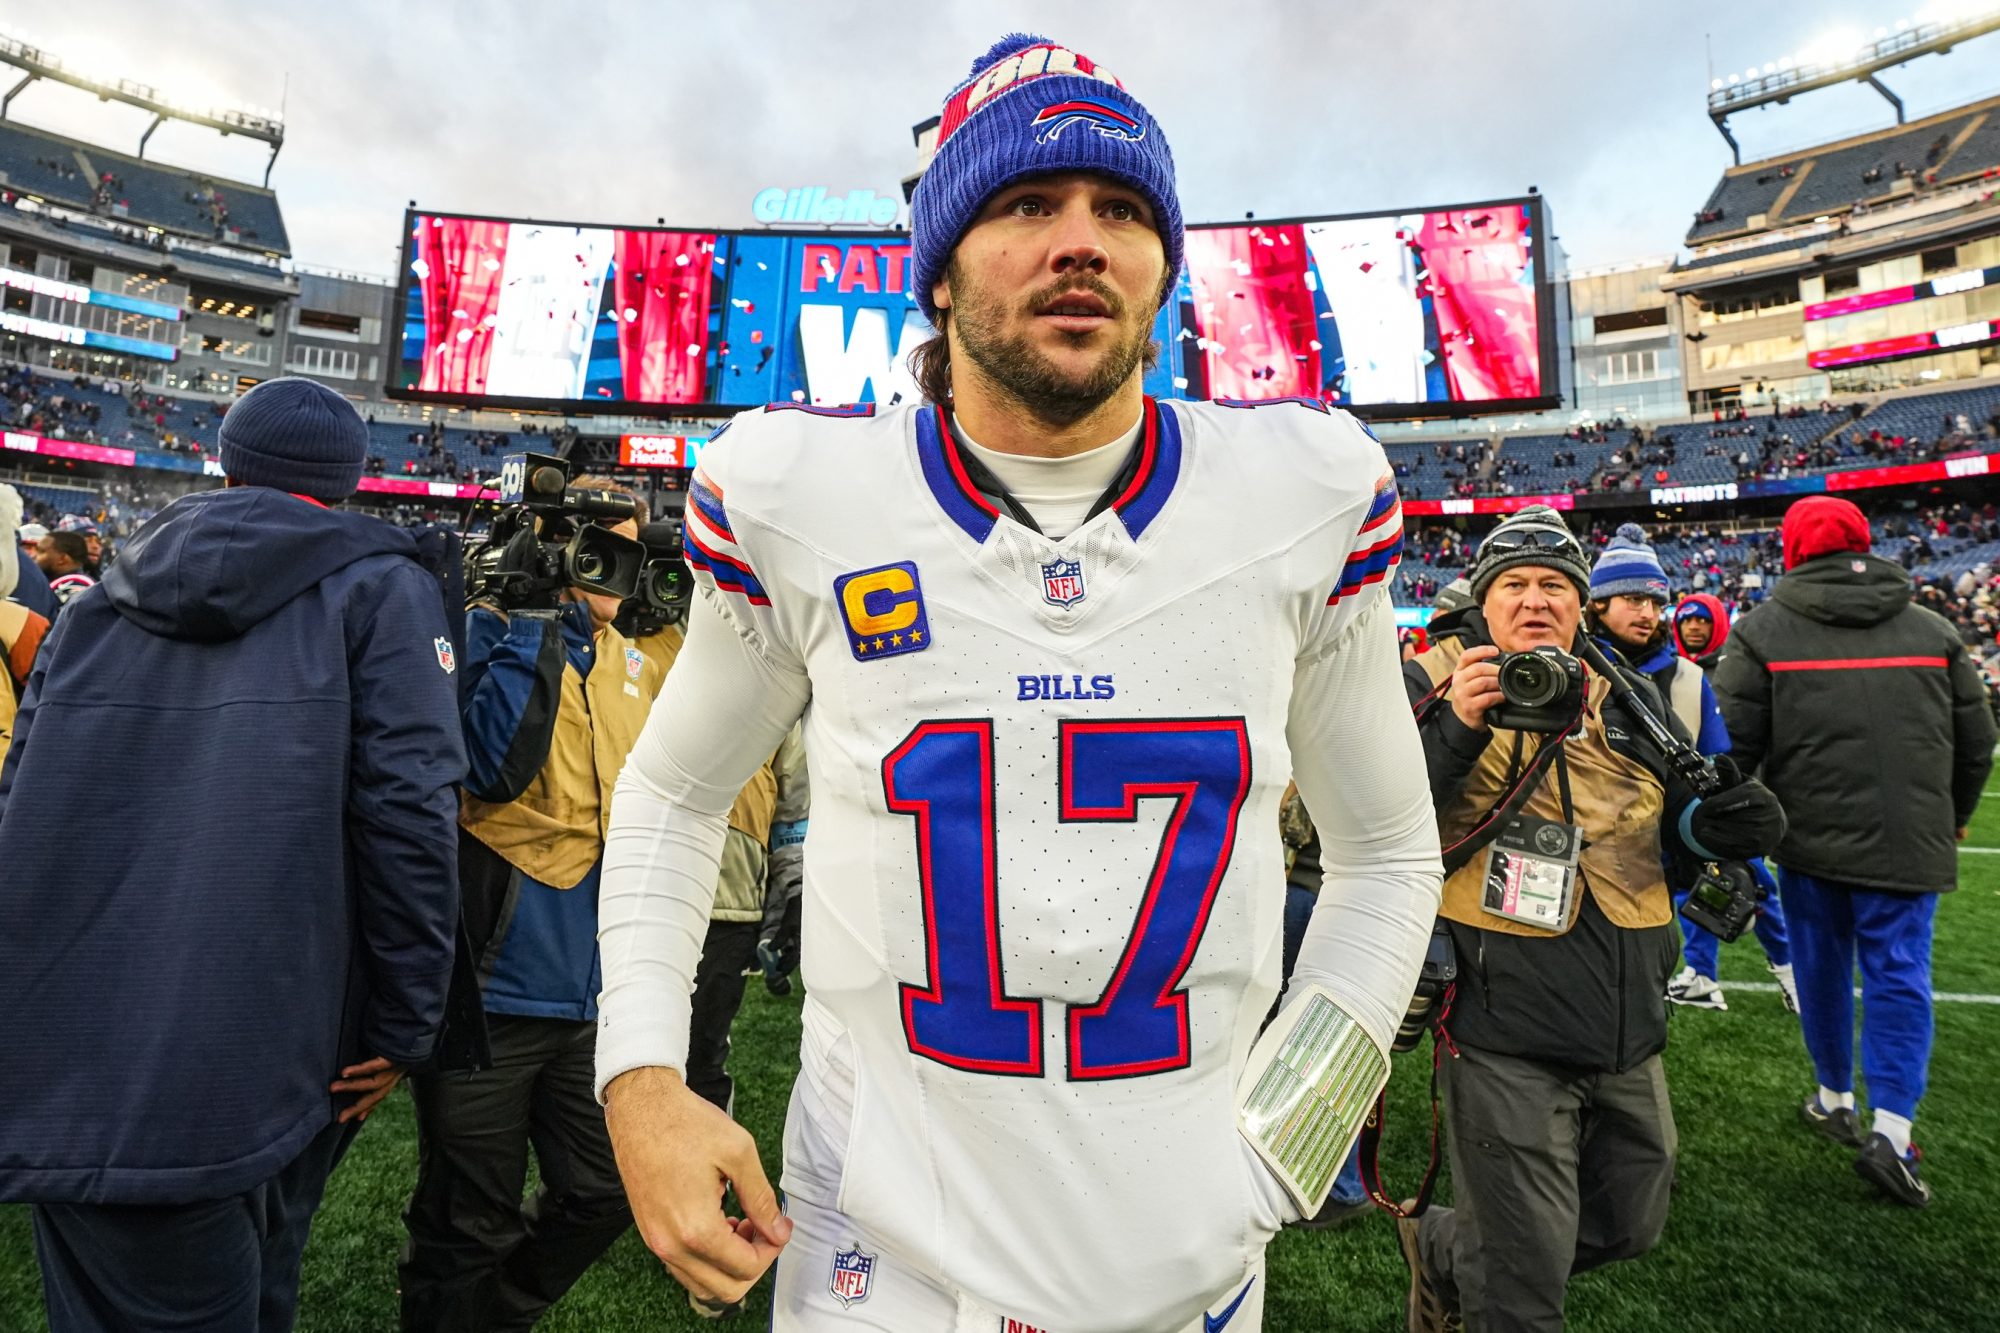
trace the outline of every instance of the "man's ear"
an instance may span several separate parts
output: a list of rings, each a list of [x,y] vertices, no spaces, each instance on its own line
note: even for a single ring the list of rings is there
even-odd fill
[[[941,276],[933,285],[931,291],[934,306],[940,310],[948,310],[951,304],[949,283],[947,279]]]

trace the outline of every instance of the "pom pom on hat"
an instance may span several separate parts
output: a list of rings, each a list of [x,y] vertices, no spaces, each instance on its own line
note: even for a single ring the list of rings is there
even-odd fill
[[[1592,568],[1588,595],[1594,601],[1625,595],[1648,597],[1664,604],[1670,600],[1671,585],[1643,528],[1634,523],[1621,524]]]

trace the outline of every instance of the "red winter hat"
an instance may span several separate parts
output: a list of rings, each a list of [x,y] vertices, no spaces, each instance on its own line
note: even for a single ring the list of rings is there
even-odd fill
[[[1814,496],[1798,501],[1786,512],[1782,527],[1782,544],[1784,565],[1787,571],[1815,558],[1836,553],[1866,553],[1871,549],[1872,535],[1863,512],[1851,501],[1827,496]]]

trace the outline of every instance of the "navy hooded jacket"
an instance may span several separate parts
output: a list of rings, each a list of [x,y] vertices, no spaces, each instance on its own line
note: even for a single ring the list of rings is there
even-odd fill
[[[100,584],[71,601],[36,661],[0,782],[0,1008],[10,1032],[0,1094],[0,1200],[157,1204],[224,1198],[271,1177],[350,1100],[328,1092],[341,1067],[376,1056],[411,1064],[429,1055],[442,1019],[457,911],[455,789],[466,768],[447,627],[438,584],[413,561],[412,539],[386,523],[257,486],[186,496],[154,517]]]

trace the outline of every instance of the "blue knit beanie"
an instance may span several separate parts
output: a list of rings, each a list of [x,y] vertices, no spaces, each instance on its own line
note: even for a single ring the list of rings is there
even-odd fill
[[[219,431],[223,472],[238,483],[266,486],[332,503],[353,495],[361,479],[369,438],[366,424],[352,404],[331,389],[302,377],[282,377],[256,385],[229,408]]]
[[[1643,529],[1636,524],[1628,523],[1620,526],[1592,569],[1589,594],[1593,601],[1624,595],[1649,597],[1663,604],[1670,600],[1671,585]]]
[[[1170,149],[1156,121],[1113,75],[1090,59],[1034,34],[1009,34],[975,62],[969,76],[947,98],[941,117],[935,154],[912,196],[911,213],[915,298],[934,324],[940,317],[930,295],[959,240],[988,199],[1011,182],[1025,176],[1072,171],[1092,172],[1119,180],[1146,197],[1163,243],[1168,275],[1178,275],[1184,256],[1184,230]]]

